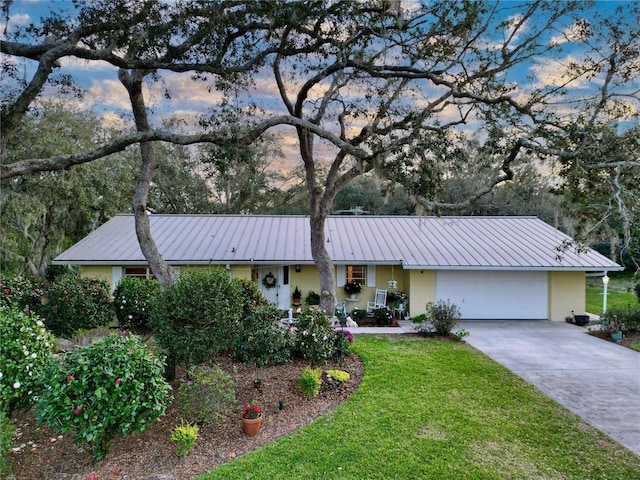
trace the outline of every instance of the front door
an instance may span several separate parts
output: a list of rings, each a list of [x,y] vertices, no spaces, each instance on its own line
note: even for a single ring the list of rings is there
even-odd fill
[[[258,282],[260,289],[267,301],[276,305],[281,309],[286,310],[290,308],[290,288],[288,276],[288,266],[272,266],[270,267],[260,267],[258,270]]]

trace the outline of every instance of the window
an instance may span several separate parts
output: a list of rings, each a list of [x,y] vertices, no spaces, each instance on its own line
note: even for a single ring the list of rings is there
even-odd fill
[[[363,286],[367,285],[367,265],[347,265],[346,270],[346,283],[350,283],[355,282]]]
[[[156,279],[155,275],[152,272],[150,268],[146,267],[125,267],[124,277],[129,277],[147,279],[151,278],[152,279]]]

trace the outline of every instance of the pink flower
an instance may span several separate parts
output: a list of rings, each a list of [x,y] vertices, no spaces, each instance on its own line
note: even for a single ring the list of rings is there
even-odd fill
[[[81,407],[77,407],[79,408],[74,409],[74,413],[75,415],[79,415],[83,410]]]
[[[73,380],[73,376],[72,375],[68,375],[66,379],[68,380],[66,381],[71,381]]]
[[[119,378],[117,378],[115,382],[117,385],[121,384],[122,380]]]

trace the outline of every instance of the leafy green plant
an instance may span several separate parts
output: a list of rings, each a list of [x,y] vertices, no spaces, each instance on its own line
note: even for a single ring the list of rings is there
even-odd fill
[[[244,314],[248,314],[269,304],[269,303],[265,298],[258,285],[249,279],[245,278],[236,278],[231,281],[239,287],[241,307]]]
[[[156,296],[161,290],[159,282],[152,279],[144,279],[129,277],[124,277],[118,284],[113,294],[114,298],[113,304],[118,322],[122,328],[138,330],[146,328]]]
[[[640,281],[636,282],[634,287],[635,293],[638,298],[638,302],[640,302]]]
[[[640,332],[640,305],[630,305],[626,306],[615,306],[608,309],[606,313],[602,316],[602,329],[609,331],[622,331],[626,333],[635,333]]]
[[[12,450],[13,444],[13,438],[15,431],[15,427],[8,415],[4,411],[0,410],[0,478],[5,478],[9,479],[14,477],[11,476],[11,470],[7,460]]]
[[[179,457],[184,457],[191,451],[196,442],[198,437],[199,427],[193,424],[182,424],[182,425],[175,427],[170,438],[176,445],[175,446],[174,453]]]
[[[320,301],[320,297],[319,294],[311,290],[310,290],[306,296],[305,299],[305,305],[310,306],[319,305]]]
[[[458,323],[460,316],[460,309],[448,300],[439,300],[437,303],[429,302],[427,305],[427,310],[425,314],[421,314],[411,318],[412,322],[417,324],[416,330],[420,333],[426,335],[435,331],[438,335],[449,335]]]
[[[392,312],[386,307],[380,307],[382,308],[377,308],[373,310],[373,315],[376,326],[386,326],[390,324],[392,317]]]
[[[120,335],[114,334],[85,347],[60,356],[42,371],[41,381],[46,384],[36,404],[36,418],[39,423],[45,423],[64,432],[73,431],[76,444],[86,442],[95,459],[101,459],[108,451],[111,440],[116,435],[123,435],[142,431],[163,414],[170,400],[170,386],[162,377],[163,365],[160,359],[149,351],[135,335]]]
[[[310,365],[303,368],[299,382],[299,386],[302,394],[310,398],[314,397],[318,395],[322,384],[322,370],[319,368],[312,368]]]
[[[347,372],[342,370],[336,369],[330,369],[332,370],[327,370],[326,373],[328,375],[335,380],[341,383],[345,382],[345,381],[349,380],[350,376],[351,375]]]
[[[294,336],[278,324],[282,315],[275,305],[267,305],[256,309],[242,319],[242,326],[234,349],[236,360],[255,365],[257,367],[286,363],[290,361],[294,344]]]
[[[150,324],[154,332],[154,336],[161,350],[167,357],[169,379],[173,378],[176,365],[185,362],[200,364],[213,359],[220,350],[233,348],[237,342],[237,337],[241,329],[241,318],[243,314],[243,295],[238,282],[233,282],[226,271],[219,268],[209,270],[184,272],[173,286],[159,294],[150,319]]]
[[[32,313],[18,310],[14,307],[0,306],[0,411],[5,412],[9,415],[16,409],[27,409],[33,402],[33,398],[37,393],[37,380],[40,370],[44,368],[50,360],[53,343],[53,338],[47,330],[39,317]]]
[[[330,326],[327,315],[317,307],[310,307],[303,310],[297,317],[296,334],[295,342],[296,344],[296,350],[300,356],[308,361],[313,365],[317,365],[334,355],[337,347],[337,332]]]
[[[461,340],[464,338],[465,338],[470,335],[470,332],[465,329],[459,329],[454,333],[455,337],[459,340]]]
[[[182,416],[189,422],[201,424],[221,421],[233,409],[236,399],[235,389],[236,385],[235,378],[224,371],[216,363],[209,366],[201,365],[189,367],[187,377],[179,387],[176,399]]]
[[[67,338],[71,338],[78,330],[87,329],[108,325],[114,320],[114,315],[111,297],[110,289],[105,281],[99,279],[83,278],[71,274],[63,276],[44,287],[42,301],[37,305],[33,306],[34,310],[42,317],[46,326],[54,335]]]
[[[363,325],[366,321],[367,313],[365,309],[354,309],[351,313],[350,315],[355,322],[359,325]]]
[[[346,283],[343,288],[346,295],[352,295],[357,294],[361,292],[361,285],[354,281],[353,281]]]

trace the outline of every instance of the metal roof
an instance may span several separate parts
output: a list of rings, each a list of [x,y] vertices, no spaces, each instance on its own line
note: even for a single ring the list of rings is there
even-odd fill
[[[327,251],[335,264],[401,264],[408,269],[449,269],[580,270],[622,270],[619,265],[591,249],[578,253],[573,247],[560,254],[557,249],[571,238],[535,217],[431,217],[409,216],[330,216],[325,225]],[[159,250],[167,262],[174,265],[203,264],[308,264],[312,263],[309,216],[229,215],[173,215],[150,215],[151,232]],[[146,261],[140,249],[135,232],[133,214],[119,214],[53,260],[55,264],[144,265]]]

